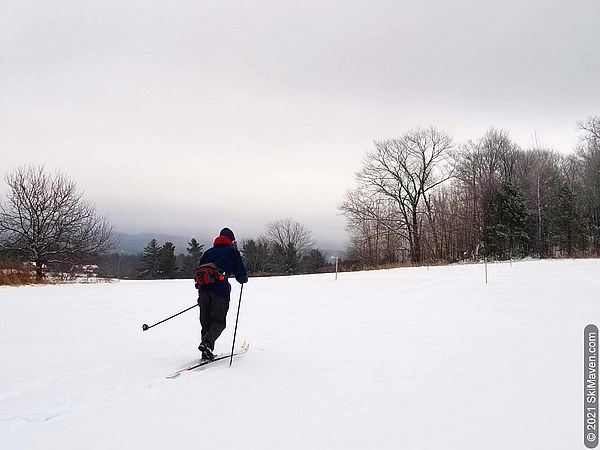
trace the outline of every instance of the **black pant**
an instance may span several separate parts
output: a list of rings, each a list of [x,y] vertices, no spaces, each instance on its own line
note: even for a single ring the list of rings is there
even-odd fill
[[[226,327],[226,317],[229,307],[229,299],[223,297],[215,294],[209,291],[200,290],[198,301],[200,309],[200,316],[202,343],[206,344],[210,349],[214,350],[215,342]]]

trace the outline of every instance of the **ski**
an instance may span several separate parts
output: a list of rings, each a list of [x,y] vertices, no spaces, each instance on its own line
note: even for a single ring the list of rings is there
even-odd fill
[[[171,379],[175,378],[179,376],[183,373],[189,371],[205,366],[218,361],[231,358],[232,354],[228,352],[228,354],[216,356],[213,360],[201,360],[197,363],[188,367],[181,369],[166,377],[166,378]],[[243,354],[247,352],[249,348],[249,343],[244,342],[239,350],[233,353],[233,356],[237,356]]]

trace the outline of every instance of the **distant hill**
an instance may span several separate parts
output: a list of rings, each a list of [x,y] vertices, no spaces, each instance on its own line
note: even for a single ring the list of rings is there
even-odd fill
[[[212,238],[200,236],[193,236],[187,237],[163,234],[143,233],[135,234],[121,233],[117,233],[117,235],[119,242],[115,250],[117,252],[122,252],[126,254],[137,254],[141,253],[150,240],[154,238],[161,245],[168,241],[172,242],[176,248],[176,254],[185,253],[189,242],[193,237],[197,239],[200,244],[208,245]]]

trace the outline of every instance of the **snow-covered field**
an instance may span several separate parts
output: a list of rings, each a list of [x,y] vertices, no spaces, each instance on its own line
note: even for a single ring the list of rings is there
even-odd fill
[[[587,323],[600,323],[600,260],[501,263],[489,266],[489,284],[485,285],[483,265],[419,268],[342,274],[336,283],[331,275],[251,279],[242,298],[238,340],[251,342],[250,352],[234,360],[233,368],[222,362],[172,380],[164,377],[198,357],[199,327],[196,309],[147,331],[140,330],[143,323],[151,324],[195,303],[193,281],[136,281],[107,284],[0,288],[0,449],[234,449],[583,449],[583,329]],[[233,289],[228,328],[217,344],[217,351],[226,352],[230,348],[239,292],[237,283]]]

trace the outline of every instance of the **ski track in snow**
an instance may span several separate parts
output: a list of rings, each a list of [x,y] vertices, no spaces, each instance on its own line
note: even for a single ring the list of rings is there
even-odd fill
[[[142,333],[141,323],[151,324],[195,303],[197,297],[191,281],[134,281],[105,284],[0,288],[0,449],[160,449],[187,446],[226,449],[399,449],[565,449],[582,447],[583,329],[587,323],[600,323],[600,260],[568,260],[489,264],[489,284],[485,284],[482,264],[342,273],[336,283],[331,274],[252,279],[243,292],[237,343],[250,342],[250,352],[235,359],[232,368],[225,361],[171,380],[164,378],[198,358],[199,329],[197,309]],[[234,283],[227,329],[216,345],[219,353],[230,351],[239,287]]]

